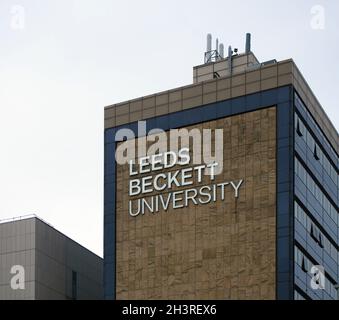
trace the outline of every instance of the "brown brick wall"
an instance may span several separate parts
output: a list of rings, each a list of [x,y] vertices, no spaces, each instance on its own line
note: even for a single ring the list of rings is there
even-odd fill
[[[276,107],[261,110],[208,122],[187,128],[224,128],[224,172],[216,178],[216,182],[244,179],[238,199],[233,197],[230,190],[226,192],[225,200],[203,205],[190,204],[188,208],[178,209],[169,209],[168,211],[131,217],[128,213],[128,185],[129,179],[128,166],[117,166],[116,265],[117,263],[116,292],[117,299],[275,299],[276,231]]]

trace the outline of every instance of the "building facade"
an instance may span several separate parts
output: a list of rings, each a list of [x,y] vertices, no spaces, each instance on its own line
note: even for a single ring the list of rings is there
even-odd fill
[[[99,257],[55,229],[37,217],[27,218],[0,223],[0,300],[60,300],[71,299],[76,300],[103,299],[103,260]]]
[[[338,271],[338,134],[298,69],[293,60],[260,62],[249,49],[243,54],[234,54],[225,59],[221,58],[193,68],[193,84],[106,107],[105,112],[104,275],[105,299],[337,299]],[[175,129],[199,130],[210,129],[213,133],[222,128],[222,143],[217,145],[212,138],[211,148],[222,150],[222,171],[211,181],[210,176],[200,177],[194,164],[189,161],[184,166],[178,162],[171,166],[159,166],[157,170],[148,171],[146,154],[137,152],[135,164],[146,164],[137,166],[116,163],[117,150],[125,143],[139,146],[140,140],[146,141],[146,151],[156,140],[156,127],[164,131],[168,142],[173,138],[169,135]],[[177,174],[183,181],[174,185],[156,184],[161,180],[173,180]],[[191,159],[194,141],[188,140],[188,151]],[[163,151],[171,151],[171,144],[160,146]],[[146,121],[146,130],[140,130],[140,120]]]

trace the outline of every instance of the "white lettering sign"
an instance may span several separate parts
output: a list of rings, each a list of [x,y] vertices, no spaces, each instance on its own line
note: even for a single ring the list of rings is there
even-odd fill
[[[239,197],[239,191],[244,181],[242,179],[237,181],[228,181],[221,183],[214,183],[219,164],[215,162],[203,165],[199,165],[191,167],[187,167],[191,161],[189,150],[188,148],[182,148],[176,153],[171,151],[150,156],[141,157],[136,165],[133,161],[129,161],[129,197],[135,197],[147,194],[153,194],[145,198],[133,199],[129,201],[129,215],[135,217],[146,212],[155,213],[168,210],[170,207],[174,209],[187,207],[192,203],[193,205],[206,204],[220,200],[223,201],[227,191],[231,191],[235,199]],[[201,184],[206,176],[210,179],[210,184],[199,186],[195,188],[187,188],[195,184]],[[168,170],[167,172],[155,173],[160,170]],[[183,187],[187,189],[182,190],[177,190]],[[162,194],[156,194],[159,192],[165,192]]]

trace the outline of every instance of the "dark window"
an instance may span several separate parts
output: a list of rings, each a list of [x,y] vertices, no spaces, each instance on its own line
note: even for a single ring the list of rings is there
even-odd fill
[[[323,248],[324,248],[324,246],[321,234],[319,231],[319,242],[318,242],[320,247]]]
[[[297,123],[297,130],[296,128],[297,133],[299,136],[303,136],[302,131],[301,133],[299,120],[298,118]]]
[[[318,155],[317,146],[315,143],[314,150],[314,156],[316,160],[320,160],[319,156]]]
[[[72,298],[73,300],[77,300],[77,272],[73,271],[72,272]]]
[[[316,242],[318,243],[319,240],[316,234],[317,233],[314,226],[313,225],[312,223],[310,233],[311,236],[315,241]]]
[[[313,225],[311,225],[310,234],[313,239],[315,239],[314,230]]]

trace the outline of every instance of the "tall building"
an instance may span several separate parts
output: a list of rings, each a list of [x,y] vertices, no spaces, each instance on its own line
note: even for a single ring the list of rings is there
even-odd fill
[[[193,84],[105,107],[104,285],[105,299],[338,299],[338,133],[292,59],[260,63],[251,50],[248,34],[245,53],[239,54],[230,48],[227,57],[223,57],[223,46],[212,51],[209,38],[204,64],[193,68]],[[188,129],[192,139],[171,166],[158,162],[158,158],[139,151],[139,144],[147,134],[146,150],[160,138],[154,128],[163,129],[166,137],[172,142],[171,129]],[[202,133],[204,129],[212,129],[212,141],[200,145],[221,152],[223,159],[217,164],[222,170],[216,176],[199,174],[199,166],[192,162],[195,129]],[[135,161],[123,163],[115,155],[127,146],[138,146]],[[163,142],[157,153],[163,160],[170,155],[172,144]],[[222,129],[222,143],[215,143],[217,129]],[[141,120],[146,121],[146,131],[142,128]]]
[[[60,300],[71,299],[76,300],[103,299],[103,260],[93,253],[55,229],[36,216],[27,216],[27,217],[5,221],[0,221],[0,300]]]

